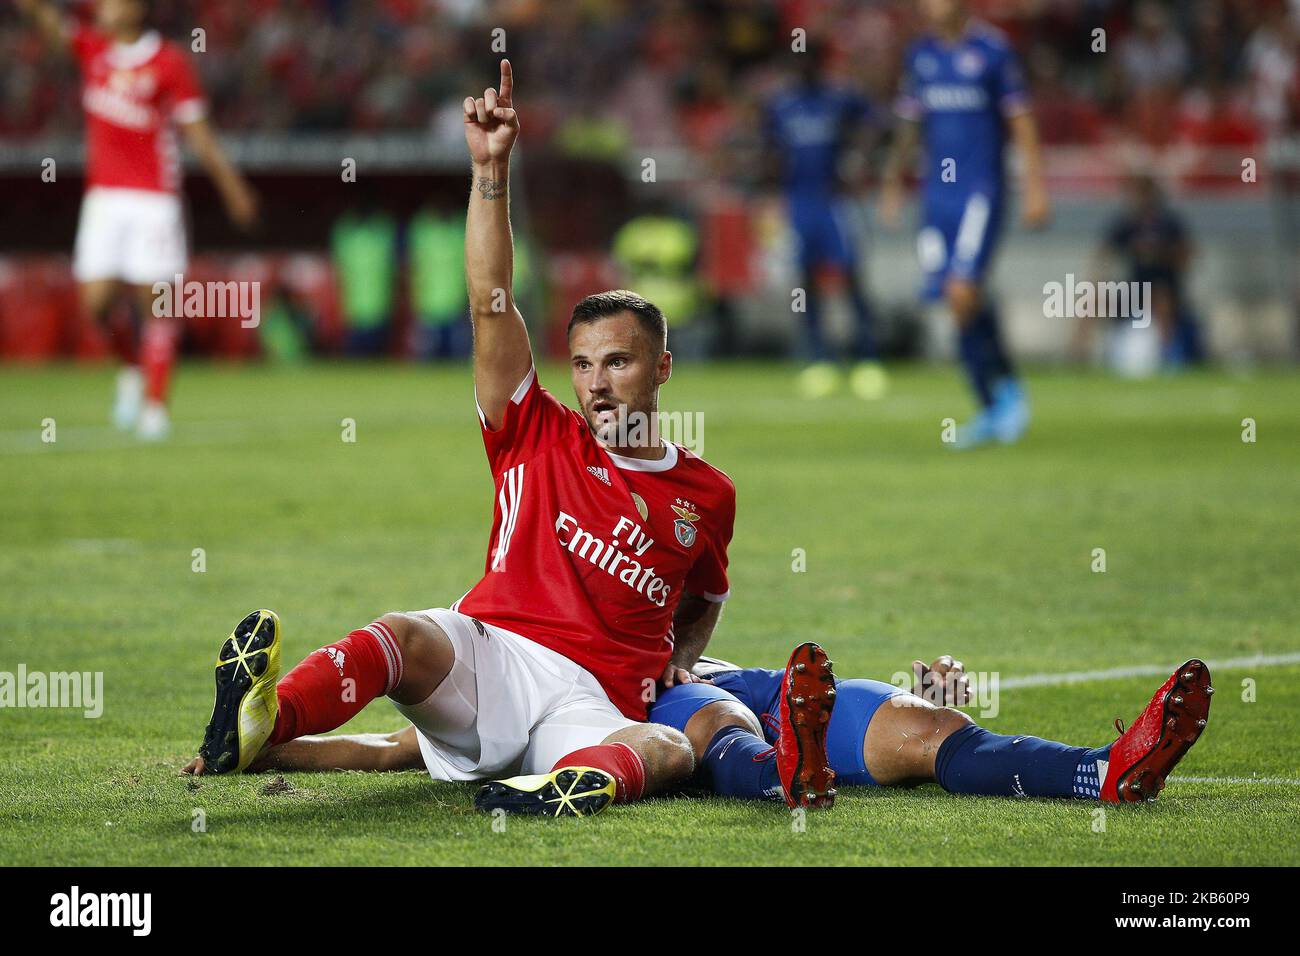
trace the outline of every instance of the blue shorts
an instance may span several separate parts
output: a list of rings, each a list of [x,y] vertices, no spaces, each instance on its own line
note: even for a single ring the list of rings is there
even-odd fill
[[[714,674],[713,682],[678,685],[664,691],[651,707],[648,720],[683,730],[693,713],[715,700],[735,700],[754,713],[763,729],[766,740],[774,746],[779,732],[779,697],[784,671],[759,668],[748,668]],[[865,766],[863,743],[867,728],[880,705],[889,698],[907,692],[891,684],[867,679],[837,680],[837,697],[827,733],[828,756],[839,785],[877,785]]]
[[[788,202],[789,218],[797,240],[799,260],[802,270],[809,271],[823,265],[831,265],[847,270],[853,268],[856,261],[855,243],[838,200],[832,198],[798,199],[791,198]]]
[[[993,257],[1000,234],[1002,215],[1002,195],[993,191],[974,191],[940,203],[927,203],[922,227],[917,237],[917,253],[923,273],[923,296],[928,302],[942,299],[945,284],[949,278],[958,278],[981,284]]]

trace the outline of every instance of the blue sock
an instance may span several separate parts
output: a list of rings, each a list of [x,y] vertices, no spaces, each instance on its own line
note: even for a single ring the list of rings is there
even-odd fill
[[[877,345],[874,333],[874,319],[870,305],[850,267],[849,274],[849,293],[856,323],[856,331],[853,348],[854,358],[859,361],[871,361],[878,357]]]
[[[984,358],[989,377],[994,380],[1014,376],[1014,369],[1002,341],[997,313],[993,306],[986,302],[981,308],[973,323],[978,329],[983,340]]]
[[[994,734],[972,723],[948,737],[940,747],[936,760],[936,779],[948,792],[985,795],[1043,797],[1098,797],[1100,788],[1097,760],[1108,757],[1109,747],[1095,749],[1075,747],[1030,736],[1007,736]]]
[[[803,319],[806,354],[809,360],[817,363],[829,361],[830,356],[823,332],[821,314],[820,294],[814,290],[814,278],[812,274],[805,274],[805,294]]]
[[[992,384],[994,376],[990,365],[985,332],[978,319],[973,319],[960,331],[958,345],[960,358],[981,407],[986,408],[993,404]]]
[[[715,793],[722,796],[755,799],[783,800],[774,752],[765,740],[740,727],[726,727],[714,736],[703,756],[702,767]]]

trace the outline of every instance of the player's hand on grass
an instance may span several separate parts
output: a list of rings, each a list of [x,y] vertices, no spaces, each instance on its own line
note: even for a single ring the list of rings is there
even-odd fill
[[[198,776],[203,774],[204,768],[204,762],[202,757],[196,756],[180,770],[180,774]]]
[[[955,660],[951,655],[943,655],[928,666],[919,660],[913,660],[912,667],[914,679],[913,693],[937,705],[959,707],[970,703],[973,697],[963,663]]]
[[[482,166],[507,159],[518,134],[519,122],[513,104],[513,75],[509,60],[502,59],[500,65],[500,80],[499,89],[486,88],[483,96],[478,98],[467,97],[463,103],[466,139],[474,165]]]

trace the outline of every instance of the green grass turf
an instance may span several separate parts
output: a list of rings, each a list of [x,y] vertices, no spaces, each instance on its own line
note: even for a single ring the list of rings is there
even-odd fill
[[[909,791],[845,791],[831,814],[810,815],[800,833],[783,807],[698,798],[659,799],[583,821],[510,820],[504,833],[470,809],[471,787],[432,783],[423,773],[288,775],[289,789],[263,794],[266,777],[183,779],[175,771],[195,749],[211,705],[211,661],[222,638],[249,608],[273,606],[285,621],[285,666],[384,611],[449,604],[482,570],[492,500],[465,369],[334,366],[284,370],[192,366],[179,372],[172,442],[146,448],[106,428],[111,372],[102,368],[4,369],[0,389],[0,670],[103,671],[107,704],[99,720],[69,710],[0,709],[0,861],[19,864],[698,863],[1300,864],[1300,787],[1282,782],[1173,782],[1157,804],[1110,809],[1097,833],[1092,803],[952,797],[932,785]],[[839,675],[889,677],[913,658],[954,652],[973,670],[1016,676],[1300,651],[1296,590],[1300,543],[1300,383],[1290,374],[1198,374],[1134,384],[1078,374],[1031,374],[1035,427],[1021,446],[956,455],[940,445],[940,419],[966,413],[963,385],[951,369],[900,369],[890,398],[873,406],[844,397],[814,404],[793,399],[793,373],[780,366],[681,367],[664,394],[666,408],[704,413],[704,455],[735,478],[740,506],[732,552],[733,592],[713,652],[746,664],[779,665],[794,642],[815,637],[832,651]],[[1178,773],[1201,778],[1300,778],[1300,664],[1219,672],[1211,726]],[[1003,691],[992,729],[1094,744],[1110,740],[1112,717],[1134,718],[1160,680],[1136,678]],[[392,730],[402,722],[388,703],[376,702],[348,730]],[[1241,419],[1258,421],[1258,443],[1241,442]],[[564,372],[550,369],[543,379],[568,399]],[[1091,573],[1092,548],[1106,548],[1107,573]],[[57,442],[41,444],[42,419],[56,420]],[[341,419],[356,419],[357,442],[341,441]],[[207,572],[192,572],[192,549],[206,549]],[[795,548],[806,549],[806,572],[791,571]],[[194,810],[206,813],[206,833],[192,832]],[[1242,701],[1244,679],[1255,679],[1255,702]]]

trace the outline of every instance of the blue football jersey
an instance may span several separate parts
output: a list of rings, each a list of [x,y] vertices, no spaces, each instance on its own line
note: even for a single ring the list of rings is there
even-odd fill
[[[854,127],[871,121],[872,111],[868,101],[853,91],[834,87],[817,87],[793,90],[777,96],[767,105],[764,120],[766,136],[769,146],[778,152],[782,161],[782,178],[787,194],[793,197],[810,196],[823,197],[833,195],[838,187],[838,165],[843,147]]]
[[[1004,148],[1007,137],[1005,118],[1029,109],[1020,63],[1005,36],[990,26],[973,20],[961,38],[951,45],[937,37],[926,34],[913,43],[906,54],[902,86],[895,110],[901,118],[920,123],[925,156],[922,182],[926,204],[964,201],[973,191],[998,196],[1004,185]],[[944,182],[944,160],[952,160],[950,181]]]

